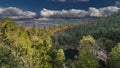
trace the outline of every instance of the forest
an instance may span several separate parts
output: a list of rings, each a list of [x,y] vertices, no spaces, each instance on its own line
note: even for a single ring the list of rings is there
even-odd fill
[[[68,24],[57,26],[46,28],[48,27],[40,28],[34,25],[31,27],[27,27],[18,25],[17,23],[12,20],[8,18],[5,18],[0,21],[0,68],[120,68],[120,12],[116,13],[113,14],[113,15],[106,17],[104,17],[98,20],[95,20],[95,21],[83,24],[74,24],[68,25]]]

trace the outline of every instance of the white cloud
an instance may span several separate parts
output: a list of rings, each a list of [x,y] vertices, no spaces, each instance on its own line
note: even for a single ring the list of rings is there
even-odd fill
[[[98,11],[100,10],[92,7],[90,7],[88,13],[89,11],[89,16],[101,17],[102,15],[100,11]]]
[[[27,11],[25,11],[21,9],[14,7],[8,7],[4,8],[0,7],[0,18],[9,17],[12,19],[14,19],[17,23],[21,23],[27,25],[29,25],[29,23],[31,24],[36,23],[40,24],[41,23],[46,23],[46,24],[50,22],[53,23],[55,23],[52,21],[56,20],[53,18],[60,17],[61,19],[61,20],[58,20],[61,21],[62,19],[62,21],[63,22],[58,22],[57,20],[57,24],[60,23],[66,22],[63,20],[64,18],[67,17],[73,18],[80,17],[84,17],[82,18],[91,17],[104,17],[110,15],[115,12],[117,12],[120,8],[119,8],[115,6],[108,6],[110,7],[99,8],[99,9],[92,7],[91,7],[87,10],[76,9],[64,10],[52,10],[44,9],[40,11],[40,15],[39,16],[43,16],[43,18],[39,17],[38,19],[37,15],[38,16],[35,12]]]
[[[18,8],[14,7],[8,7],[6,8],[0,8],[0,17],[4,18],[5,17],[9,17],[13,19],[26,19],[24,18],[28,19],[33,18],[36,16],[36,13],[29,11],[24,11]]]
[[[104,17],[110,15],[115,12],[117,12],[120,8],[119,8],[115,6],[108,6],[110,7],[99,8],[99,9],[92,7],[89,8],[88,11],[83,10],[79,9],[75,9],[65,10],[57,11],[59,10],[52,10],[44,9],[40,11],[41,16],[46,17],[89,17],[87,16],[92,17],[90,16],[95,17]]]
[[[87,15],[89,13],[84,10],[78,10],[74,9],[66,10],[57,11],[59,10],[54,10],[42,9],[44,10],[40,11],[41,16],[46,17],[83,17]]]
[[[119,12],[118,11],[120,8],[119,8],[115,6],[108,6],[110,7],[98,8],[100,9],[92,8],[94,7],[89,8],[89,15],[92,16],[99,17],[103,17],[108,16],[115,12]]]

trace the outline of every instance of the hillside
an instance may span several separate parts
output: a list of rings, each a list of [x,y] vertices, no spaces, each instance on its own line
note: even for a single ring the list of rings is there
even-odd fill
[[[61,35],[60,33],[57,34],[57,33],[54,35],[53,39],[57,41],[54,42],[58,41],[57,45],[62,46],[60,47],[66,46],[66,47],[70,46],[74,47],[79,44],[79,40],[84,36],[87,35],[91,35],[96,39],[101,42],[103,42],[99,44],[106,46],[105,47],[108,49],[109,52],[109,48],[107,48],[109,45],[110,43],[112,48],[113,46],[114,45],[118,42],[120,41],[120,36],[119,38],[120,34],[120,12],[115,14],[114,14],[110,16],[102,18],[93,22],[82,24],[81,25],[69,28],[68,28],[63,31],[62,31]],[[58,35],[56,37],[56,34]]]
[[[117,14],[110,15],[112,16],[102,18],[93,22],[82,24],[76,24],[70,25],[66,24],[66,25],[55,26],[51,28],[39,28],[35,26],[31,27],[20,26],[16,24],[17,23],[8,18],[6,18],[0,21],[0,68],[119,68],[120,66],[120,53],[119,48],[120,50],[120,26],[120,13],[117,13]]]

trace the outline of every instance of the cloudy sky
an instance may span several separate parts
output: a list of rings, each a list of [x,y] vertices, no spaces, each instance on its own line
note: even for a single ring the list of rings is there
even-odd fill
[[[110,15],[115,12],[117,12],[120,8],[119,9],[120,5],[120,0],[0,0],[0,19],[4,18],[5,17],[9,17],[14,20],[20,23],[24,23],[28,22],[27,23],[31,22],[38,23],[44,20],[49,20],[49,18],[62,18],[60,19],[68,17],[73,18],[78,18],[95,17],[104,17]]]

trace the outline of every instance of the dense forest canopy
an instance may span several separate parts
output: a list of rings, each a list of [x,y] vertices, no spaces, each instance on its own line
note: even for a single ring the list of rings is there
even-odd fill
[[[39,28],[35,26],[31,27],[28,27],[17,25],[15,22],[8,18],[4,18],[4,19],[0,21],[0,68],[119,68],[120,66],[120,36],[120,12],[107,17],[105,17],[90,23],[69,25],[62,25],[49,28]]]
[[[62,33],[59,32],[56,37],[56,35],[53,36],[53,39],[57,40],[54,42],[58,41],[58,45],[63,46],[68,46],[73,45],[71,46],[77,45],[79,44],[79,40],[82,39],[83,36],[87,35],[91,35],[96,39],[98,40],[96,41],[103,42],[99,44],[106,46],[104,47],[108,48],[108,52],[109,50],[109,45],[110,43],[112,48],[118,41],[119,43],[120,37],[119,38],[120,32],[120,26],[119,28],[120,24],[120,13],[116,13],[111,16],[105,17],[100,19],[93,22],[88,23],[84,24],[80,24],[79,26],[75,26],[75,27],[68,28],[62,31]]]

